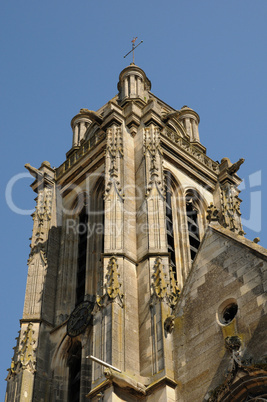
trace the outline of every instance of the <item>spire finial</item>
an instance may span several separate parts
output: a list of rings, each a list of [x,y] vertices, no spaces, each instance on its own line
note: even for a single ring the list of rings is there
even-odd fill
[[[136,37],[134,38],[133,38],[131,42],[132,44],[132,50],[127,53],[124,57],[125,59],[132,51],[133,55],[133,63],[130,64],[135,64],[134,61],[134,51],[142,42],[143,44],[143,40],[141,40],[139,44],[135,45],[135,43],[137,39],[137,37]]]

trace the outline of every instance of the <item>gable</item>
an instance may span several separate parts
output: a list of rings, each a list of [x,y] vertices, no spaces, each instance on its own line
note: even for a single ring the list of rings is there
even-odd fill
[[[267,352],[266,324],[267,326],[266,304],[267,270],[266,251],[253,243],[224,229],[210,227],[203,240],[182,293],[180,302],[176,309],[175,332],[175,357],[177,368],[177,379],[182,385],[184,400],[201,400],[225,380],[225,375],[232,363],[232,356],[225,344],[226,338],[237,337],[241,340],[241,346],[238,352],[242,360],[246,360],[253,364],[262,363]],[[226,323],[223,319],[223,310],[230,304],[237,304],[237,312],[234,318]]]

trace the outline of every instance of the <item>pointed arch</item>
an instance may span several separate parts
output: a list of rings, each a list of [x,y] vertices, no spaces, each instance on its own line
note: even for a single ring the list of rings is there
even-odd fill
[[[170,170],[164,169],[165,184],[166,206],[166,215],[165,213],[167,245],[169,254],[170,265],[181,290],[187,277],[205,231],[206,220],[205,217],[205,212],[207,208],[207,204],[204,199],[194,187],[183,188],[179,181]]]
[[[168,250],[170,257],[170,264],[173,271],[179,287],[182,288],[186,277],[188,264],[187,259],[188,254],[186,247],[186,237],[184,229],[186,225],[186,221],[184,212],[185,206],[184,196],[180,182],[175,178],[172,172],[167,169],[164,170],[165,182],[166,204],[166,222],[167,242]]]
[[[87,183],[88,189],[79,193],[71,204],[73,213],[72,217],[76,219],[76,245],[77,249],[76,253],[77,263],[75,293],[75,306],[84,300],[91,300],[96,293],[98,284],[102,253],[104,252],[104,201],[103,197],[104,191],[104,176],[101,172],[90,176],[90,182]]]
[[[189,188],[185,190],[185,206],[186,210],[187,232],[187,238],[189,254],[189,259],[192,263],[197,253],[202,238],[204,233],[205,225],[205,212],[207,209],[206,203],[197,190],[193,188]]]

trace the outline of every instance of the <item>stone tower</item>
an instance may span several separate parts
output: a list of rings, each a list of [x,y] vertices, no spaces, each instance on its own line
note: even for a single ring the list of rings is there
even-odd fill
[[[47,401],[76,402],[91,401],[241,401],[266,396],[266,267],[267,251],[255,243],[245,239],[241,223],[238,170],[243,160],[232,164],[226,157],[219,164],[208,157],[199,137],[199,115],[186,105],[177,111],[151,93],[151,83],[142,69],[132,64],[120,72],[117,95],[97,111],[83,109],[70,121],[73,132],[72,145],[63,164],[53,169],[47,161],[38,169],[25,165],[35,179],[31,187],[37,195],[33,224],[24,310],[19,334],[7,380],[6,402]]]

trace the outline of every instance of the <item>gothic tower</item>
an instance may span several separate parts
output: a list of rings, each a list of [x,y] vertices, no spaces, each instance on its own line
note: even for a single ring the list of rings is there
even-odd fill
[[[266,393],[266,326],[266,250],[245,238],[241,223],[238,170],[243,160],[232,164],[226,157],[219,164],[208,157],[199,137],[199,115],[186,105],[177,111],[151,93],[151,83],[142,69],[132,64],[120,72],[117,95],[97,111],[83,109],[70,121],[73,132],[72,145],[63,164],[53,169],[47,161],[38,169],[25,165],[35,179],[31,187],[37,195],[33,224],[24,310],[19,334],[7,380],[6,402],[47,401],[76,402],[91,401],[220,401],[244,401]]]

